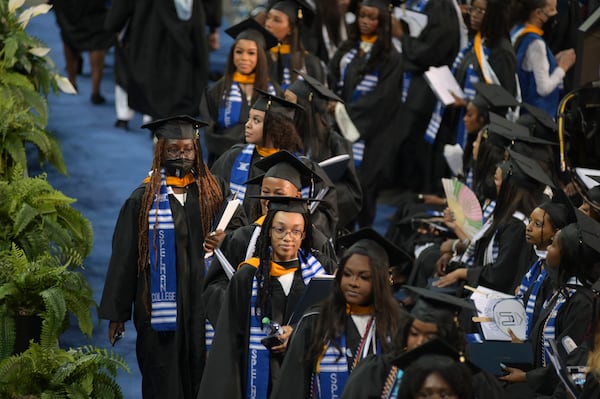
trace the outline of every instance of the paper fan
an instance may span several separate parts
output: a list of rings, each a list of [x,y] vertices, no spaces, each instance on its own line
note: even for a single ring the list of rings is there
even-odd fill
[[[474,192],[463,183],[455,179],[450,179],[442,178],[442,183],[447,201],[448,207],[454,214],[456,225],[460,227],[470,238],[482,227],[482,219],[483,215],[481,206]]]

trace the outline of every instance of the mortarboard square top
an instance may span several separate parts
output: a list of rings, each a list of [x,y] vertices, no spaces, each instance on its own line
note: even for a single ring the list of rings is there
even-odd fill
[[[253,18],[249,18],[239,23],[228,28],[225,31],[229,36],[236,40],[242,39],[251,40],[256,42],[265,49],[269,49],[277,45],[278,41],[276,37],[267,30]]]
[[[305,98],[308,102],[311,102],[314,94],[315,94],[322,98],[343,103],[343,100],[321,82],[309,75],[297,70],[293,70],[302,78],[293,82],[287,89],[291,91],[299,97]]]
[[[147,128],[159,139],[196,139],[198,136],[198,128],[208,125],[207,123],[193,118],[187,115],[178,115],[152,121],[141,126],[143,128]]]
[[[600,224],[579,210],[576,210],[577,225],[579,230],[581,234],[581,240],[588,246],[593,249],[600,254]]]
[[[310,186],[313,181],[320,181],[321,179],[318,175],[314,174],[312,170],[299,159],[291,153],[285,150],[281,150],[256,162],[254,166],[266,173],[249,180],[244,184],[262,184],[263,178],[268,177],[280,178],[290,181],[295,187],[299,189]]]
[[[511,169],[512,175],[519,179],[523,180],[523,174],[535,181],[551,187],[556,187],[556,185],[544,171],[538,162],[535,160],[518,153],[513,150],[508,149],[510,157],[508,161],[512,167]]]
[[[535,106],[526,103],[522,103],[521,106],[541,125],[545,128],[553,131],[557,131],[557,127],[556,123],[548,113],[541,109]]]
[[[363,0],[361,3],[362,6],[373,7],[375,7],[381,10],[385,10],[386,12],[390,12],[392,7],[397,5],[399,6],[401,2],[396,0]]]
[[[478,82],[474,84],[475,91],[486,104],[488,109],[492,110],[496,108],[516,107],[519,103],[514,96],[501,86],[497,84],[489,84],[482,82]]]
[[[299,105],[286,100],[285,99],[269,93],[260,89],[256,88],[254,89],[262,95],[252,106],[252,108],[260,111],[269,112],[279,112],[284,114],[292,118],[296,110],[302,110],[303,112],[303,108]]]
[[[378,253],[381,257],[384,253],[389,262],[389,266],[397,266],[412,258],[407,253],[390,241],[371,228],[364,228],[355,232],[339,237],[337,243],[346,250],[361,247],[368,251],[372,251]]]
[[[446,294],[442,292],[430,289],[406,285],[402,286],[420,297],[418,299],[426,302],[430,306],[437,309],[442,308],[448,309],[455,313],[459,312],[461,309],[465,309],[473,311],[477,311],[475,305],[469,300]]]
[[[555,145],[556,143],[532,136],[529,130],[526,126],[510,121],[496,113],[490,112],[489,117],[490,122],[487,129],[489,134],[493,136],[494,135],[500,136],[509,141],[502,144],[508,145],[512,145],[515,141],[519,141],[532,144],[538,144]]]
[[[458,363],[462,363],[468,366],[469,370],[474,374],[482,370],[465,359],[463,355],[447,343],[441,339],[435,339],[430,341],[429,341],[410,351],[405,352],[399,357],[392,361],[392,364],[403,370],[409,367],[413,363],[423,356],[434,355],[449,357]]]

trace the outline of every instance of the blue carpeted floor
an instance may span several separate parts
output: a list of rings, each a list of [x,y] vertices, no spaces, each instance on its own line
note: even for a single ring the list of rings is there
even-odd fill
[[[147,169],[151,162],[152,144],[147,131],[139,128],[142,122],[140,114],[131,122],[129,131],[115,128],[113,64],[112,52],[108,53],[101,91],[108,103],[96,107],[90,103],[91,85],[87,55],[84,55],[83,75],[78,77],[79,95],[50,95],[49,100],[49,120],[48,129],[58,137],[68,170],[68,176],[63,176],[50,167],[45,170],[52,185],[77,201],[74,206],[92,222],[94,233],[94,244],[92,252],[86,262],[85,275],[93,288],[96,301],[100,301],[106,269],[111,252],[111,241],[114,225],[121,205],[131,192],[147,174]],[[141,379],[135,356],[135,330],[132,323],[126,323],[126,336],[113,349],[125,358],[131,369],[131,374],[121,373],[117,378],[123,390],[126,399],[141,398]],[[62,46],[54,15],[50,13],[33,19],[28,27],[29,33],[41,38],[52,50],[50,55],[61,72],[65,74]],[[77,328],[72,328],[61,338],[61,347],[73,347],[87,344],[110,348],[107,337],[107,321],[98,322],[91,338],[85,337]],[[211,70],[222,70],[231,39],[221,33],[221,50],[211,54]],[[388,220],[394,210],[393,206],[380,204],[375,227],[383,234],[387,228]],[[34,166],[32,174],[39,173]]]

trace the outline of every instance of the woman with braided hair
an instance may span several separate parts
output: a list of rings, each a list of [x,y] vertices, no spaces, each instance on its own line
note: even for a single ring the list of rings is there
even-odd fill
[[[204,276],[204,253],[202,243],[211,230],[213,221],[222,204],[227,187],[211,174],[203,161],[197,137],[198,128],[204,124],[188,116],[178,116],[155,121],[143,126],[149,128],[157,138],[150,174],[125,202],[120,211],[113,237],[113,250],[106,277],[98,317],[109,320],[109,341],[114,345],[125,331],[125,322],[133,317],[137,335],[136,347],[138,364],[142,375],[142,391],[144,398],[195,398],[199,386],[205,359],[204,334],[204,309],[201,299],[201,289]]]
[[[268,200],[268,210],[259,235],[254,257],[243,261],[230,281],[218,319],[213,343],[204,373],[198,397],[241,398],[267,398],[279,371],[287,346],[288,339],[293,329],[289,321],[303,295],[308,283],[313,276],[331,273],[331,265],[323,264],[312,254],[312,232],[307,198],[273,196],[260,198]],[[280,333],[269,342],[264,341],[275,330]]]

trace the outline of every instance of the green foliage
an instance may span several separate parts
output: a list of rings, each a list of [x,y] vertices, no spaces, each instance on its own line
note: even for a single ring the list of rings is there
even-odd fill
[[[30,395],[37,398],[103,398],[110,399],[123,397],[122,391],[115,381],[118,369],[130,371],[123,358],[116,354],[103,349],[88,346],[67,350],[61,349],[55,346],[46,347],[42,344],[32,343],[27,351],[19,355],[6,358],[0,362],[0,397],[26,397]]]
[[[23,169],[17,165],[8,177],[7,181],[0,180],[0,251],[9,249],[13,243],[23,250],[29,259],[34,259],[46,253],[50,253],[58,257],[62,264],[73,266],[81,266],[85,257],[90,253],[93,243],[93,231],[90,222],[75,209],[71,205],[75,200],[66,196],[61,192],[53,188],[47,181],[45,175],[24,178],[22,174]]]
[[[66,323],[69,314],[73,314],[77,320],[81,331],[91,337],[93,327],[91,316],[91,307],[95,306],[92,290],[82,274],[61,264],[57,258],[49,254],[43,255],[32,261],[28,260],[23,250],[14,245],[9,251],[0,252],[0,326],[4,331],[0,330],[0,354],[5,354],[12,350],[15,338],[10,336],[10,322],[5,319],[13,318],[17,315],[37,315],[43,317],[41,342],[43,347],[54,346]]]
[[[29,35],[25,30],[26,23],[18,18],[29,11],[27,10],[19,14],[17,10],[11,11],[7,0],[1,0],[0,5],[0,113],[2,117],[0,121],[0,179],[9,171],[11,166],[19,164],[25,167],[27,163],[25,147],[27,143],[33,144],[38,152],[38,159],[41,164],[49,162],[57,168],[61,173],[66,174],[66,168],[58,142],[46,129],[48,114],[46,97],[51,91],[57,93],[62,80],[52,59],[46,55],[48,50],[42,41]]]

